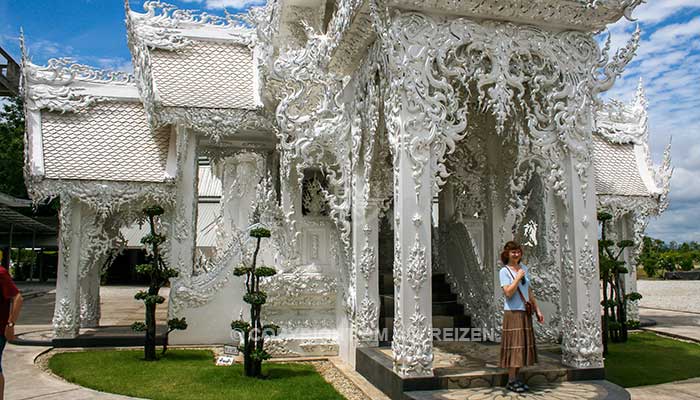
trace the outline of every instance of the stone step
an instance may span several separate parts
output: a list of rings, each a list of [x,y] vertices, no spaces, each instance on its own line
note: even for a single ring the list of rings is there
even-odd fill
[[[433,329],[455,328],[455,317],[444,315],[433,315]],[[380,326],[384,326],[385,328],[389,328],[394,326],[394,317],[385,317],[380,319]]]
[[[447,301],[443,302],[437,301],[432,301],[432,311],[433,315],[445,315],[449,316],[464,315],[464,306],[460,304],[455,301]]]
[[[454,300],[449,301],[432,301],[432,312],[434,316],[449,316],[453,317],[461,315],[464,315],[464,306],[458,303]],[[380,316],[393,317],[395,308],[393,296],[382,295],[380,298]]]
[[[432,301],[435,302],[443,302],[456,301],[457,299],[457,295],[451,292],[452,291],[448,288],[444,290],[435,290],[433,287],[432,296]]]

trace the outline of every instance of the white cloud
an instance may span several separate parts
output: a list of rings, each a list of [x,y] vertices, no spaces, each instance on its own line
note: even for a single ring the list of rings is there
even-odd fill
[[[683,10],[700,8],[700,2],[697,0],[653,0],[637,7],[634,11],[632,16],[641,23],[652,25],[660,22]]]
[[[655,31],[651,36],[651,42],[656,40],[663,41],[674,40],[686,36],[692,36],[700,34],[700,17],[697,17],[686,23],[679,23],[671,25],[668,25]]]
[[[131,61],[132,60],[118,57],[113,58],[111,57],[101,57],[91,61],[91,57],[86,57],[85,60],[90,60],[89,62],[100,68],[115,71],[120,71],[129,73],[133,73],[133,66]]]
[[[249,6],[264,5],[266,2],[266,0],[206,0],[206,7],[211,9],[222,8],[232,8],[241,9],[245,8]]]

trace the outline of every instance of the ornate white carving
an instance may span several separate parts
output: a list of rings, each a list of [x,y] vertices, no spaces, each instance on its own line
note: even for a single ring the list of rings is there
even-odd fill
[[[365,294],[363,298],[356,316],[357,322],[357,337],[360,342],[373,343],[377,340],[378,329],[379,307],[369,296],[369,290],[365,290]]]
[[[111,181],[83,181],[61,180],[43,180],[30,182],[28,189],[30,196],[35,204],[58,197],[62,199],[76,198],[93,210],[99,215],[104,216],[116,214],[140,213],[143,206],[156,203],[167,207],[173,205],[175,195],[173,185],[168,183],[121,182]]]
[[[450,152],[466,127],[468,103],[455,94],[461,91],[472,94],[480,108],[488,110],[495,116],[497,131],[505,132],[506,123],[523,131],[519,136],[523,150],[518,151],[540,159],[549,173],[544,177],[549,186],[560,190],[566,186],[563,173],[566,154],[572,154],[577,160],[576,168],[585,190],[590,154],[590,107],[597,93],[609,87],[634,53],[639,37],[635,35],[624,51],[618,52],[612,63],[607,64],[607,57],[601,57],[592,35],[576,32],[551,32],[528,26],[491,22],[478,23],[465,19],[434,18],[414,13],[401,14],[390,20],[375,11],[375,26],[379,33],[384,52],[389,54],[389,70],[392,75],[403,77],[393,85],[417,92],[424,103],[416,103],[415,121],[408,127],[431,132],[430,142],[436,147],[438,183],[445,177],[444,154]],[[426,146],[416,141],[416,134],[410,134],[414,138],[410,147],[414,162],[414,172],[420,171],[424,162],[417,152]],[[598,80],[590,71],[603,70],[604,80]],[[572,54],[571,58],[561,58],[560,54]],[[581,90],[582,83],[590,90]],[[524,115],[520,122],[515,115]],[[404,74],[408,68],[414,73]],[[417,49],[402,55],[408,49]]]
[[[158,124],[180,124],[203,134],[216,143],[222,139],[231,137],[243,132],[262,131],[261,139],[269,141],[273,138],[272,131],[271,117],[261,111],[238,109],[221,109],[174,107],[159,107],[155,113],[155,118]]]
[[[563,340],[562,347],[562,360],[565,365],[573,366],[579,368],[603,368],[602,345],[602,339],[599,318],[599,314],[587,308],[584,312],[581,318],[575,321],[573,317],[573,312],[569,310],[563,322],[562,330],[566,333]]]
[[[395,320],[392,347],[394,370],[402,376],[406,377],[432,375],[432,369],[431,368],[433,359],[432,348],[432,335],[431,328],[426,318],[420,311],[416,302],[416,308],[408,321],[404,323],[397,309]]]
[[[52,324],[53,324],[54,336],[58,338],[70,337],[74,337],[79,328],[79,315],[75,315],[73,307],[69,299],[62,298],[58,300],[59,304],[55,311]]]
[[[269,279],[263,284],[261,284],[261,289],[268,293],[268,300],[266,304],[269,308],[297,306],[301,306],[311,308],[329,308],[333,309],[336,302],[337,279],[331,276],[319,274],[310,274],[294,272],[279,274]]]
[[[587,290],[593,280],[599,278],[595,275],[598,271],[595,254],[593,254],[593,250],[587,235],[584,235],[584,244],[582,248],[578,264],[578,269],[580,276],[586,284]]]
[[[207,30],[219,33],[222,39],[226,39],[249,45],[253,43],[253,31],[245,25],[243,18],[239,15],[226,13],[223,17],[193,10],[184,10],[170,4],[159,1],[144,1],[143,8],[147,13],[143,14],[130,11],[128,1],[124,3],[127,11],[127,20],[131,20],[130,24],[133,31],[146,46],[173,51],[181,49],[192,43],[187,36],[192,34],[191,30]]]
[[[327,338],[304,339],[284,338],[271,338],[265,341],[265,349],[271,354],[275,356],[306,356],[313,355],[315,356],[322,355],[335,356],[338,352],[338,345],[335,340]]]
[[[408,266],[406,269],[406,277],[412,289],[414,290],[415,296],[417,296],[422,286],[426,281],[428,273],[425,254],[426,250],[417,233],[415,240],[408,257]]]

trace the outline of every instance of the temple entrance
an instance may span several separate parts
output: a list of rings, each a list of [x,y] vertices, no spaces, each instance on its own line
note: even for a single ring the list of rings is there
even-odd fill
[[[458,297],[456,284],[443,268],[438,268],[432,274],[432,320],[434,336],[434,340],[443,340],[447,338],[456,338],[470,335],[471,317],[466,311],[463,298]],[[384,215],[379,222],[379,258],[378,262],[380,307],[379,322],[379,346],[389,345],[393,337],[394,315],[394,284],[393,280],[394,240],[394,231],[391,224],[391,219]],[[439,227],[436,222],[433,229],[436,234]],[[443,251],[432,251],[436,255],[443,254]],[[436,240],[434,245],[440,245]],[[434,261],[433,266],[438,266]]]

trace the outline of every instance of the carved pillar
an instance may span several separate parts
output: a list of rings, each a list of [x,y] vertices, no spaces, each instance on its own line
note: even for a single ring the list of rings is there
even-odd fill
[[[579,368],[603,368],[601,328],[600,297],[597,241],[596,198],[594,183],[592,179],[595,175],[592,162],[585,171],[586,176],[590,178],[587,183],[583,182],[576,170],[581,164],[571,154],[566,159],[567,204],[563,212],[565,222],[561,230],[562,240],[562,310],[564,314],[562,351],[563,349],[563,364]]]
[[[168,238],[170,242],[169,265],[179,271],[180,275],[176,280],[186,280],[191,276],[195,258],[197,209],[198,199],[198,177],[197,138],[195,133],[182,126],[178,125],[176,129],[177,144],[177,169],[175,207],[173,211]],[[178,285],[174,283],[169,297],[168,308],[168,318],[178,317],[179,310],[177,289]]]
[[[55,307],[53,321],[54,338],[60,339],[69,338],[74,338],[79,334],[80,322],[79,276],[81,245],[81,228],[83,207],[77,199],[62,197],[60,213],[59,252]]]
[[[353,204],[352,217],[353,225],[352,229],[353,235],[353,261],[356,267],[355,281],[356,295],[356,338],[358,346],[378,347],[378,329],[379,307],[380,303],[378,289],[378,232],[379,228],[378,217],[378,202],[374,200],[367,200],[363,195],[367,183],[361,174],[356,174],[357,182],[355,189],[355,198]]]
[[[85,276],[80,278],[80,328],[91,328],[98,327],[101,315],[100,302],[100,283],[102,263],[104,263],[104,257],[99,257],[96,263],[88,266]]]
[[[623,281],[625,293],[637,292],[637,250],[640,244],[636,242],[634,247],[625,249],[623,256],[628,271],[623,277]],[[636,239],[633,215],[626,213],[619,218],[616,229],[620,232],[618,240],[627,239]],[[639,306],[637,301],[627,301],[627,321],[639,321]]]
[[[432,339],[431,234],[431,220],[433,181],[431,145],[423,135],[427,136],[427,132],[406,131],[411,112],[404,97],[398,104],[400,118],[389,129],[396,129],[390,133],[393,137],[394,181],[395,255],[394,265],[395,307],[394,332],[392,346],[395,372],[404,377],[415,376],[432,376]]]
[[[99,326],[101,314],[100,303],[100,287],[101,273],[111,250],[116,248],[119,244],[116,239],[119,231],[114,226],[109,226],[105,218],[100,218],[93,209],[84,209],[81,224],[81,251],[79,276],[80,296],[80,328],[90,328]]]

